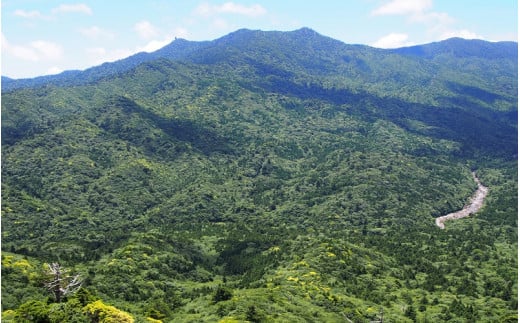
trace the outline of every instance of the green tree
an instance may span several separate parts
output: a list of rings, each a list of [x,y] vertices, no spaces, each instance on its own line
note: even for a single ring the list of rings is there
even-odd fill
[[[99,300],[85,306],[83,309],[93,323],[95,322],[104,323],[134,323],[134,318],[130,314],[120,310],[112,306],[106,305],[100,300]]]
[[[232,290],[229,288],[225,286],[219,285],[216,290],[214,295],[213,298],[214,303],[217,303],[221,301],[225,301],[231,299],[233,295]]]
[[[36,301],[32,300],[34,301],[29,301],[23,304],[16,310],[16,314],[14,316],[16,322],[25,323],[50,323],[49,314],[49,309],[47,304],[40,301]]]
[[[247,310],[246,315],[246,320],[256,323],[259,322],[261,322],[262,318],[255,305],[250,305]]]

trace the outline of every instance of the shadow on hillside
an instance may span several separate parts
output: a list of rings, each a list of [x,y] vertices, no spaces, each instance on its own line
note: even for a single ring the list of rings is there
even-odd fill
[[[456,142],[461,144],[460,154],[467,157],[482,153],[491,156],[509,159],[517,157],[517,110],[505,112],[501,111],[494,111],[467,100],[463,97],[443,97],[438,99],[446,104],[440,107],[407,102],[396,98],[381,98],[369,93],[358,91],[354,93],[346,89],[326,89],[317,84],[302,85],[274,76],[265,78],[260,87],[265,91],[295,97],[304,100],[317,99],[332,103],[338,107],[348,106],[348,113],[359,116],[370,123],[380,119],[388,120],[413,133]],[[475,95],[485,101],[500,99],[499,95],[475,88],[459,87],[453,90],[464,91],[470,95]],[[426,125],[423,129],[412,128],[410,121],[416,120]]]
[[[226,153],[232,153],[232,149],[225,139],[215,132],[189,120],[170,119],[162,117],[140,106],[136,103],[128,98],[119,96],[110,98],[100,112],[103,117],[96,116],[97,121],[103,129],[117,136],[122,139],[127,140],[137,145],[142,146],[153,153],[157,153],[157,146],[171,145],[174,142],[179,142],[188,143],[190,146],[206,155],[217,152]],[[168,138],[162,138],[154,133],[154,129],[160,129]]]
[[[465,97],[469,96],[487,103],[493,103],[497,100],[501,99],[501,96],[495,93],[490,92],[476,87],[470,86],[465,85],[453,82],[445,82],[449,89],[461,96]]]

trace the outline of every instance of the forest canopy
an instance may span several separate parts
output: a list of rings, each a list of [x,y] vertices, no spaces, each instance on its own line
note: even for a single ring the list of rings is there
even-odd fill
[[[157,52],[88,70],[68,80],[59,75],[41,84],[36,81],[8,83],[2,93],[2,319],[8,322],[326,322],[383,320],[390,322],[517,322],[517,139],[517,44],[449,40],[412,49],[386,50],[344,44],[308,29],[289,32],[270,32],[241,30],[214,41],[201,43],[178,40]],[[444,231],[435,226],[435,218],[464,208],[477,188],[472,171],[489,190],[481,210],[467,218],[447,222]],[[56,263],[78,277],[78,287],[68,295],[48,291],[49,277],[45,271]]]

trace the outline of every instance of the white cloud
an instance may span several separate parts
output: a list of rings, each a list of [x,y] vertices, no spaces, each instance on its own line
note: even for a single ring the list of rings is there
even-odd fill
[[[209,16],[213,14],[214,13],[212,7],[209,3],[202,3],[195,9],[195,13],[198,15],[203,16]]]
[[[371,14],[375,16],[382,15],[402,15],[415,14],[423,12],[432,7],[432,0],[393,0],[373,10]]]
[[[44,18],[44,17],[40,12],[35,10],[33,11],[27,11],[19,9],[17,10],[15,10],[14,15],[20,17],[29,19],[38,18]]]
[[[415,23],[422,24],[426,27],[428,38],[432,38],[437,40],[441,40],[453,37],[457,37],[473,39],[482,39],[483,37],[468,30],[462,28],[460,29],[453,27],[458,21],[445,12],[438,12],[432,10],[433,5],[432,0],[391,0],[371,12],[372,16],[395,15],[406,16],[409,23]],[[383,37],[372,44],[376,47],[390,48],[406,46],[411,45],[404,36],[406,34],[399,34],[393,33]]]
[[[429,11],[432,7],[432,0],[394,0],[379,7],[372,11],[372,16],[393,15],[398,15],[407,16],[410,22],[415,23],[421,23],[434,26],[438,29],[455,22],[455,19],[448,15],[447,13],[441,12]]]
[[[142,39],[150,39],[155,37],[159,34],[159,30],[148,21],[144,20],[139,22],[134,25],[134,29]]]
[[[228,23],[225,19],[219,18],[214,19],[212,26],[218,29],[224,30],[229,28],[230,27]]]
[[[138,52],[153,52],[169,44],[177,37],[185,38],[188,34],[187,30],[183,28],[177,28],[168,36],[161,39],[150,40],[143,46],[136,47],[132,49],[125,48],[121,49],[107,49],[103,47],[93,47],[86,50],[91,65],[98,65],[107,62],[111,62],[126,58]]]
[[[31,48],[27,46],[23,46],[12,44],[6,38],[2,32],[1,43],[2,53],[8,54],[20,59],[28,61],[38,61],[39,59],[37,53]]]
[[[42,59],[55,60],[60,60],[63,56],[63,48],[58,44],[51,42],[40,40],[30,42],[30,46],[36,50],[36,51]]]
[[[484,37],[468,30],[464,29],[460,30],[456,30],[446,31],[440,35],[439,40],[442,40],[455,37],[463,38],[468,39],[484,39]]]
[[[148,43],[141,47],[137,48],[136,52],[152,52],[157,50],[171,43],[174,39],[178,37],[183,38],[187,37],[188,33],[187,29],[181,28],[177,28],[169,35],[161,39],[157,40],[157,39],[149,41]]]
[[[189,34],[188,30],[184,28],[180,27],[179,27],[175,29],[172,34],[173,34],[173,38],[179,37],[180,38],[187,38]]]
[[[401,47],[410,46],[414,44],[408,41],[407,41],[409,36],[407,34],[401,33],[391,33],[381,38],[372,44],[373,47],[382,48],[397,48]]]
[[[210,5],[208,2],[200,4],[195,10],[195,13],[202,16],[208,16],[225,13],[243,15],[251,17],[255,17],[263,15],[267,13],[267,10],[259,4],[253,4],[250,6],[246,6],[241,4],[237,4],[232,2],[227,2],[221,5]]]
[[[51,67],[47,69],[47,73],[45,74],[49,75],[58,74],[64,71],[62,70],[64,69],[62,69],[58,67],[55,66]]]
[[[456,20],[452,17],[447,14],[448,13],[438,12],[420,12],[422,13],[417,13],[413,14],[410,18],[411,22],[412,22],[431,24],[446,25],[453,24]]]
[[[223,13],[231,13],[249,16],[258,16],[263,15],[267,12],[265,8],[258,4],[254,4],[250,6],[249,7],[238,4],[236,4],[232,2],[229,2],[225,3],[219,7],[219,11]]]
[[[81,13],[89,15],[93,14],[92,13],[92,9],[88,6],[87,5],[82,3],[77,3],[79,4],[63,4],[51,10],[53,14],[64,13]]]
[[[101,56],[106,54],[106,49],[102,47],[97,47],[95,48],[88,48],[87,50],[87,54],[90,56],[95,56],[93,57]]]
[[[37,40],[32,42],[26,45],[11,44],[2,33],[2,51],[17,58],[28,61],[33,61],[35,62],[45,60],[60,60],[63,56],[63,49],[61,45],[51,42],[41,40]]]
[[[152,52],[157,50],[171,43],[172,39],[168,38],[161,40],[153,40],[149,42],[144,46],[139,48],[137,51],[138,52],[143,52],[141,51],[148,52]]]
[[[102,47],[96,47],[94,48],[88,48],[86,51],[89,58],[90,64],[88,65],[99,65],[106,62],[113,62],[130,56],[136,52],[126,49],[116,49],[108,50]]]
[[[88,28],[83,28],[79,30],[81,34],[82,34],[88,38],[93,39],[99,39],[103,38],[108,39],[112,39],[115,37],[114,34],[101,28],[97,26],[93,26]]]

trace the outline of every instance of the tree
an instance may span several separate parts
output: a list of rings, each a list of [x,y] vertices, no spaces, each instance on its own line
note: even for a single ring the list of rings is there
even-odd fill
[[[46,303],[40,301],[32,300],[21,305],[16,311],[14,318],[16,322],[26,322],[45,323],[49,322],[49,316],[48,318],[49,310]]]
[[[118,309],[116,307],[107,305],[100,300],[94,302],[89,304],[83,308],[84,312],[89,316],[92,322],[109,323],[134,323],[134,318],[128,313]]]
[[[254,305],[250,305],[246,313],[246,320],[250,321],[251,322],[261,322],[262,319],[260,313],[259,313]]]
[[[232,290],[224,286],[220,285],[219,285],[213,297],[214,304],[215,303],[217,303],[221,301],[225,301],[231,299],[233,295]]]
[[[54,294],[55,300],[57,303],[61,303],[62,298],[77,291],[81,286],[82,282],[80,274],[73,275],[68,275],[69,270],[63,267],[58,263],[48,264],[47,274],[50,276],[50,280],[45,284],[46,288]]]

